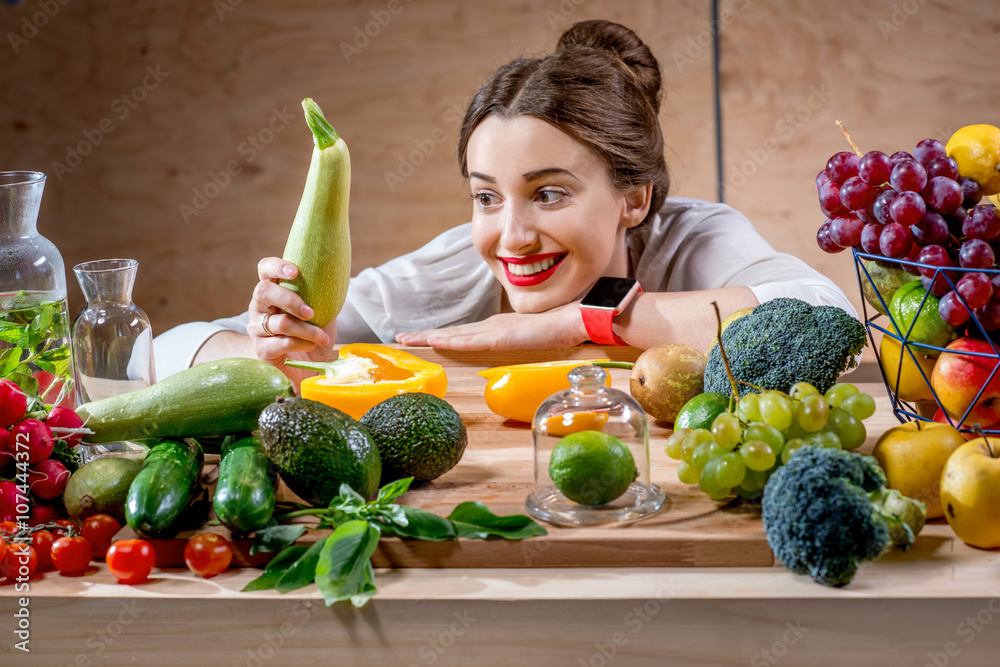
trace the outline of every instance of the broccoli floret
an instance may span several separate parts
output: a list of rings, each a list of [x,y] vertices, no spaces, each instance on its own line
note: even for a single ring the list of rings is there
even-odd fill
[[[777,559],[796,574],[808,574],[819,583],[837,587],[850,583],[862,562],[875,559],[893,543],[892,534],[897,533],[901,546],[908,546],[922,526],[926,511],[922,503],[885,488],[886,478],[872,457],[842,450],[809,445],[798,450],[770,478],[765,486],[762,504],[762,518],[768,542]],[[913,522],[910,526],[903,522],[901,515]]]
[[[855,357],[865,346],[865,330],[863,325],[843,310],[832,306],[813,306],[801,300],[790,298],[778,298],[761,304],[749,314],[732,322],[723,332],[722,342],[735,378],[765,388],[788,392],[795,383],[802,381],[813,384],[822,394],[836,382],[840,374],[856,365]],[[709,353],[704,380],[704,391],[730,394],[731,385],[717,344]],[[740,396],[755,390],[745,385],[739,385]]]

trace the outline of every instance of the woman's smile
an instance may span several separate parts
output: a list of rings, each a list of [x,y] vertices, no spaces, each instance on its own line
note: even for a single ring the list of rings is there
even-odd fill
[[[498,257],[503,266],[508,280],[511,284],[520,287],[536,285],[543,282],[553,275],[560,266],[567,253],[551,253],[547,254],[530,255],[523,257]]]

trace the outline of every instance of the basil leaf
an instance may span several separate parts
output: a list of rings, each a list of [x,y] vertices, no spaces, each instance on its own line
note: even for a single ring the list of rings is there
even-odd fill
[[[12,347],[7,349],[0,351],[0,377],[5,377],[15,371],[20,364],[20,360],[22,352],[21,347]]]
[[[262,529],[257,531],[250,552],[251,556],[263,552],[277,552],[291,545],[306,532],[307,526],[299,524],[290,524],[286,525],[278,525]]]
[[[374,517],[381,519],[393,525],[406,526],[408,522],[404,507],[396,504],[390,504],[388,505],[379,507]]]
[[[329,537],[324,537],[311,546],[286,570],[277,583],[275,587],[280,593],[286,593],[303,587],[313,583],[316,577],[316,571],[319,557],[325,543]]]
[[[52,311],[48,309],[43,308],[32,320],[24,330],[19,339],[17,345],[23,349],[30,349],[40,344],[46,337],[52,321]]]
[[[513,515],[502,517],[495,515],[480,502],[466,501],[457,506],[448,517],[454,524],[459,536],[471,539],[484,539],[493,536],[514,540],[537,536],[546,535],[547,531],[528,516],[522,515]]]
[[[381,505],[392,503],[396,499],[407,492],[414,478],[410,477],[398,480],[385,485],[379,491],[375,502]]]
[[[303,546],[292,546],[283,550],[274,557],[266,566],[263,574],[247,584],[241,591],[248,591],[269,590],[273,589],[289,567],[308,549]]]
[[[338,527],[327,539],[323,547],[315,573],[315,581],[328,606],[332,606],[335,602],[349,599],[356,607],[362,606],[376,594],[373,570],[370,559],[378,544],[380,533],[378,527],[363,521],[350,521]]]
[[[427,511],[409,506],[396,506],[401,508],[406,517],[407,523],[393,522],[385,531],[400,537],[432,541],[455,540],[459,537],[455,525],[452,521]]]

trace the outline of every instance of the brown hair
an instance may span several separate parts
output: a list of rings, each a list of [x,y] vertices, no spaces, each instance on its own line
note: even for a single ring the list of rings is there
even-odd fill
[[[658,118],[661,96],[661,80],[659,64],[649,49],[632,30],[602,19],[575,23],[561,37],[554,53],[543,58],[515,60],[502,67],[481,86],[467,110],[460,133],[458,152],[462,176],[468,177],[467,148],[471,134],[486,115],[495,114],[502,118],[529,115],[544,120],[591,147],[608,167],[614,187],[622,190],[648,183],[653,183],[651,206],[643,224],[652,218],[661,207],[669,189],[670,181],[664,158],[663,138]]]

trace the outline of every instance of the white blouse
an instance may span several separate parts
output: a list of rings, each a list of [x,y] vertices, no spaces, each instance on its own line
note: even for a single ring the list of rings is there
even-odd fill
[[[838,285],[793,256],[776,252],[757,232],[746,217],[728,205],[685,198],[668,198],[659,213],[647,224],[629,234],[628,247],[636,278],[645,292],[681,292],[740,286],[750,287],[760,303],[779,297],[794,297],[815,305],[838,306],[857,318],[854,308]],[[418,250],[365,270],[350,280],[346,302],[337,319],[337,343],[359,342],[394,343],[396,334],[482,320],[500,312],[502,288],[471,242],[470,222],[444,232]],[[154,338],[154,352],[157,380],[190,366],[199,349],[209,337],[224,329],[246,334],[248,312],[235,317],[180,325]]]

